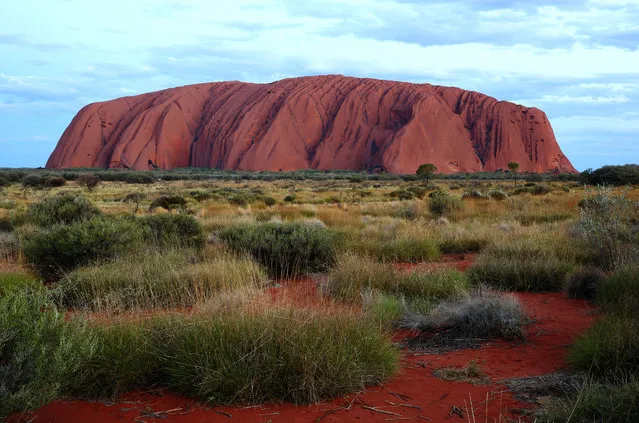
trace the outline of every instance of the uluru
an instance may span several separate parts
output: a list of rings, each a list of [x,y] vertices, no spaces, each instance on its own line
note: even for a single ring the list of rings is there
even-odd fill
[[[508,162],[517,161],[524,172],[577,172],[561,151],[548,118],[543,111],[496,99],[481,93],[450,87],[330,75],[286,79],[271,83],[217,82],[185,86],[88,105],[81,109],[64,132],[47,163],[47,168],[86,167],[148,169],[151,164],[160,168],[195,167],[258,171],[264,170],[341,169],[414,173],[420,164],[433,162],[442,173],[506,170]]]

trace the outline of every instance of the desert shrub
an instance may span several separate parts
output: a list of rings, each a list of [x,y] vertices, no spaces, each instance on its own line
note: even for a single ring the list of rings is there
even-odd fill
[[[143,201],[147,198],[147,194],[140,192],[129,192],[123,197],[122,201],[124,202],[135,203],[139,203]]]
[[[186,200],[183,196],[179,195],[163,195],[152,201],[148,210],[153,211],[159,207],[166,209],[166,210],[183,209],[185,208],[187,204]]]
[[[633,164],[626,164],[628,165],[610,166],[604,166],[598,170],[587,169],[580,174],[580,178],[582,182],[591,185],[609,185],[618,186],[639,184],[639,165]]]
[[[529,192],[534,195],[544,195],[550,192],[550,188],[548,186],[544,185],[535,185],[533,186],[532,186]]]
[[[79,184],[85,186],[89,191],[93,191],[101,182],[100,177],[92,173],[84,173],[79,176],[76,180]]]
[[[227,200],[230,204],[235,205],[241,207],[246,207],[249,205],[249,201],[246,196],[245,196],[241,194],[233,194],[229,196],[228,195]]]
[[[388,195],[392,198],[396,198],[400,200],[410,200],[415,199],[417,195],[412,191],[404,189],[402,190],[397,190],[389,193]]]
[[[204,191],[191,191],[189,194],[193,199],[199,202],[205,201],[211,198],[212,198],[212,194],[208,192]]]
[[[84,197],[65,194],[54,195],[43,199],[38,202],[30,204],[26,212],[26,221],[33,224],[43,227],[48,227],[58,224],[69,224],[81,220],[85,220],[102,214],[100,210],[89,200]]]
[[[587,372],[595,377],[605,379],[614,382],[615,379],[622,378],[630,374],[639,376],[639,322],[631,318],[615,316],[607,316],[600,320],[591,328],[579,336],[570,350],[568,357],[568,361],[574,369]]]
[[[625,379],[616,384],[601,383],[593,380],[589,380],[570,395],[559,398],[553,398],[550,403],[545,406],[541,417],[541,421],[553,423],[564,423],[569,421],[578,422],[603,422],[607,423],[622,422],[632,422],[639,421],[639,379],[635,377]]]
[[[564,291],[569,298],[594,300],[597,292],[597,287],[606,277],[605,273],[600,269],[588,266],[584,266],[575,270],[569,275],[565,286]]]
[[[137,221],[141,227],[145,229],[147,238],[151,242],[162,247],[189,247],[201,249],[205,244],[205,238],[203,228],[201,224],[195,217],[185,214],[157,214],[137,218]]]
[[[33,266],[45,280],[56,280],[65,273],[77,267],[96,261],[118,257],[136,248],[143,235],[141,227],[134,221],[97,216],[87,220],[80,221],[67,225],[57,225],[47,229],[43,229],[24,233],[22,237],[23,252],[27,262]]]
[[[502,190],[491,190],[488,194],[489,198],[498,201],[502,201],[507,200],[508,196],[506,192]]]
[[[369,319],[383,327],[392,328],[392,325],[400,319],[404,311],[404,306],[402,303],[401,299],[396,296],[377,293],[372,291],[362,292],[362,311]]]
[[[44,179],[44,187],[51,188],[57,187],[61,187],[65,185],[67,181],[62,177],[51,176]]]
[[[218,236],[233,250],[239,252],[248,252],[259,262],[265,265],[271,275],[285,277],[294,277],[310,272],[323,271],[334,262],[336,249],[334,233],[330,230],[315,226],[301,223],[264,223],[255,225],[239,225],[230,227],[219,232]]]
[[[437,216],[442,216],[452,211],[461,209],[462,205],[461,201],[457,198],[452,196],[448,193],[444,191],[433,191],[429,196],[429,209],[431,213]]]
[[[527,213],[516,213],[513,217],[523,225],[528,226],[535,224],[555,223],[567,220],[573,218],[573,214],[568,212],[552,213]]]
[[[469,268],[468,273],[471,281],[476,284],[486,284],[493,287],[505,290],[542,292],[563,290],[567,274],[571,272],[575,265],[550,257],[533,257],[526,259],[517,259],[505,257],[496,257],[480,255],[474,264]]]
[[[412,192],[417,198],[422,199],[425,197],[427,192],[428,192],[428,188],[421,186],[411,186],[406,189],[406,190]]]
[[[31,188],[41,188],[45,185],[44,184],[45,181],[43,176],[38,174],[30,174],[23,177],[21,182],[24,187],[26,188],[30,187]]]
[[[293,202],[295,201],[297,197],[296,194],[288,194],[290,195],[286,195],[283,200],[286,202]]]
[[[81,347],[90,341],[78,336],[79,331],[74,324],[65,322],[65,313],[57,311],[44,291],[17,290],[6,295],[0,296],[0,419],[16,411],[30,410],[44,405],[58,396],[63,388],[65,383],[78,367],[83,353],[86,349]]]
[[[419,212],[419,206],[414,202],[402,204],[393,212],[393,216],[401,219],[412,220],[417,219]]]
[[[126,257],[111,263],[77,269],[66,275],[57,285],[56,292],[60,302],[66,306],[76,309],[88,309],[98,311],[117,311],[127,309],[145,309],[173,307],[188,307],[212,297],[221,291],[243,288],[257,288],[263,286],[265,279],[264,273],[258,264],[249,259],[237,258],[224,254],[210,259],[200,260],[192,252],[175,250],[167,252],[147,252]]]
[[[576,226],[576,232],[592,251],[594,256],[598,259],[598,264],[609,270],[613,270],[617,267],[624,264],[639,260],[639,205],[628,198],[625,192],[617,194],[610,188],[604,187],[599,187],[592,191],[587,191],[586,196],[581,204],[580,213],[580,218]]]
[[[418,297],[430,300],[446,299],[460,295],[468,288],[468,280],[463,273],[450,269],[441,269],[424,272],[402,272],[397,270],[389,263],[380,263],[372,258],[350,254],[344,254],[329,273],[326,289],[330,296],[348,302],[359,302],[367,292],[373,291],[391,295],[407,297]]]
[[[480,288],[464,298],[441,302],[427,315],[404,322],[404,326],[427,332],[438,331],[442,337],[461,338],[497,338],[516,339],[524,337],[524,328],[529,320],[523,311],[517,298],[511,295],[488,290],[484,288]]]
[[[0,188],[8,186],[11,184],[11,181],[6,178],[2,176],[0,176]]]
[[[598,280],[596,300],[607,312],[639,318],[639,262],[619,267],[610,278]]]
[[[120,179],[124,182],[130,184],[151,184],[155,182],[155,178],[150,175],[138,172],[128,172]]]
[[[350,314],[332,314],[276,307],[257,311],[236,308],[219,312],[160,316],[141,322],[122,321],[111,327],[96,329],[98,345],[79,370],[74,391],[87,396],[116,395],[123,391],[154,386],[166,386],[172,391],[206,401],[210,406],[237,403],[260,403],[268,401],[288,401],[296,403],[308,403],[362,389],[368,385],[380,383],[396,371],[398,354],[388,337],[380,332],[378,325]]]
[[[462,198],[465,199],[485,199],[488,197],[481,192],[477,190],[472,190],[472,191],[465,193]]]
[[[272,207],[273,206],[277,203],[276,199],[272,197],[264,197],[263,200],[266,206]]]

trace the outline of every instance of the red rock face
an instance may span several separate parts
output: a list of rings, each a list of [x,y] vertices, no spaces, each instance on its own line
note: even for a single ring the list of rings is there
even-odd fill
[[[432,163],[445,173],[503,170],[511,160],[520,163],[520,171],[539,172],[553,171],[576,172],[559,147],[547,117],[541,110],[498,101],[485,95],[454,88],[330,75],[288,79],[266,84],[227,82],[193,85],[88,105],[79,112],[64,133],[47,163],[48,168],[90,167],[147,169],[150,160],[162,169],[181,167],[201,167],[242,170],[350,169],[357,170],[383,170],[396,173],[414,173],[420,164]]]

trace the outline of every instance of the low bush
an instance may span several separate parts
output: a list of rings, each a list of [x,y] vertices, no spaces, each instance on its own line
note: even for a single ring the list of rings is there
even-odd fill
[[[591,328],[579,336],[570,350],[568,357],[568,361],[574,369],[586,372],[600,379],[606,379],[613,382],[617,379],[625,377],[630,374],[639,376],[639,322],[631,318],[615,316],[607,316],[600,320]]]
[[[67,225],[57,225],[50,228],[27,232],[22,235],[22,242],[23,252],[27,262],[32,265],[46,281],[56,280],[65,273],[77,267],[101,260],[114,258],[122,255],[138,247],[143,236],[142,228],[135,221],[98,216],[87,220],[80,221]]]
[[[62,177],[50,176],[52,177],[49,177],[45,178],[43,186],[48,188],[61,187],[65,185],[67,181]]]
[[[564,291],[569,298],[594,300],[596,295],[598,285],[602,283],[606,277],[605,273],[601,269],[585,266],[577,269],[569,275],[565,286]]]
[[[179,195],[162,195],[151,202],[149,209],[151,211],[155,211],[159,207],[163,208],[167,210],[182,209],[186,208],[187,203],[185,198]]]
[[[222,230],[217,234],[232,250],[243,253],[249,253],[259,262],[266,266],[272,276],[279,277],[295,277],[306,273],[326,270],[334,262],[336,251],[336,237],[332,231],[318,226],[301,223],[265,223],[261,224],[233,226]]]
[[[0,272],[0,296],[9,294],[15,291],[27,289],[36,289],[41,286],[41,282],[31,275],[24,273],[12,273]]]
[[[272,207],[273,206],[277,203],[277,200],[275,198],[271,197],[264,197],[263,200],[266,206]]]
[[[498,201],[502,201],[507,200],[508,196],[506,192],[502,190],[491,190],[488,194],[489,198]]]
[[[92,173],[84,173],[76,179],[77,183],[86,187],[89,192],[93,191],[101,182],[100,177]]]
[[[44,184],[45,181],[43,176],[38,174],[31,174],[24,176],[21,181],[22,185],[26,188],[41,188],[45,185]]]
[[[529,320],[523,311],[518,300],[514,296],[493,291],[483,288],[479,288],[465,298],[443,302],[438,305],[427,315],[419,319],[415,319],[411,322],[404,322],[404,326],[425,332],[437,331],[442,338],[493,338],[520,339],[524,337],[524,327],[528,324]]]
[[[452,211],[459,210],[464,206],[459,198],[451,196],[448,192],[439,190],[432,192],[429,196],[429,209],[432,214],[438,216],[442,216]]]
[[[606,279],[602,279],[598,281],[596,298],[598,303],[609,313],[621,315],[632,316],[639,319],[639,263],[622,266],[618,268],[613,275]]]
[[[129,309],[178,308],[188,307],[211,298],[219,292],[241,288],[258,288],[264,285],[265,275],[258,264],[248,259],[235,258],[229,255],[219,255],[210,259],[200,260],[191,251],[177,251],[165,252],[148,252],[127,257],[108,264],[81,268],[71,272],[58,283],[56,289],[59,301],[67,307],[100,311],[116,311]]]
[[[61,194],[45,198],[37,202],[30,204],[26,212],[25,220],[30,223],[43,227],[49,227],[58,224],[69,224],[81,220],[85,220],[102,214],[100,210],[89,200],[84,197],[65,194]]]
[[[80,332],[73,322],[65,322],[65,313],[57,311],[44,291],[17,290],[5,295],[0,295],[0,420],[8,416],[13,412],[31,410],[44,405],[58,396],[65,387],[65,383],[78,368],[85,348],[90,339],[77,336]]]
[[[8,186],[11,184],[11,181],[7,179],[4,177],[0,176],[0,188]]]
[[[498,289],[516,291],[551,292],[563,291],[567,275],[573,270],[574,265],[555,258],[541,258],[517,259],[505,257],[495,257],[480,255],[474,264],[470,267],[468,272],[471,282],[478,284],[485,284]]]
[[[145,229],[146,237],[148,241],[161,247],[187,247],[201,249],[205,246],[205,237],[202,225],[195,217],[185,214],[157,214],[137,218],[136,222]]]
[[[295,201],[297,197],[296,194],[288,194],[290,195],[286,195],[283,200],[286,202],[293,202]]]

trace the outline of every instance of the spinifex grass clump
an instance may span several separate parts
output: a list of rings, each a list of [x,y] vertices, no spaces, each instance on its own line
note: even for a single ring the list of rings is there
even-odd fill
[[[66,322],[64,313],[58,312],[45,292],[20,289],[7,294],[0,295],[0,421],[12,412],[37,408],[56,398],[60,393],[68,379],[77,370],[89,339],[81,337],[82,328],[74,322]]]
[[[639,263],[633,263],[618,268],[610,278],[600,280],[597,286],[596,300],[604,309],[607,313],[632,317],[639,320]]]
[[[606,278],[605,274],[601,269],[585,266],[577,269],[569,275],[565,286],[564,291],[569,298],[594,300],[597,292],[597,286],[601,284]]]
[[[364,239],[354,246],[354,249],[366,254],[376,257],[380,260],[386,261],[403,262],[417,262],[435,260],[441,255],[436,243],[430,239],[414,237],[399,237],[391,240],[373,239]]]
[[[43,227],[48,227],[58,224],[70,224],[77,221],[89,219],[102,214],[101,212],[91,201],[84,197],[67,194],[61,194],[45,198],[38,202],[30,205],[27,210],[24,220],[35,225]]]
[[[464,274],[454,269],[440,269],[423,272],[404,272],[397,270],[389,263],[382,263],[368,257],[351,254],[346,254],[341,257],[329,273],[327,290],[330,295],[342,301],[351,302],[358,302],[362,300],[362,295],[369,291],[375,291],[387,294],[412,298],[417,297],[429,300],[445,299],[460,295],[468,288],[468,281]]]
[[[150,243],[163,247],[175,248],[180,247],[195,248],[200,249],[204,247],[205,239],[203,228],[201,224],[195,217],[185,214],[158,214],[137,218],[137,222],[144,228],[146,237]]]
[[[203,302],[221,291],[263,286],[266,276],[259,265],[250,259],[233,257],[229,254],[221,253],[205,258],[199,257],[194,251],[184,250],[174,250],[169,252],[150,251],[129,256],[107,264],[80,268],[66,275],[57,285],[57,293],[61,302],[66,306],[78,309],[88,309],[96,311],[119,311],[129,309],[181,308]]]
[[[440,337],[452,339],[465,338],[494,338],[521,339],[524,335],[524,327],[528,322],[528,318],[524,313],[517,298],[513,296],[493,291],[484,288],[480,288],[464,298],[442,302],[427,315],[423,316],[412,316],[413,320],[406,320],[403,326],[428,332],[438,332]]]
[[[126,390],[164,385],[175,392],[203,400],[212,405],[236,403],[259,403],[267,401],[290,401],[296,403],[308,403],[360,390],[366,386],[380,383],[396,372],[398,352],[386,335],[380,332],[379,326],[352,314],[335,314],[254,304],[249,310],[246,305],[215,313],[157,316],[142,322],[124,321],[106,329],[97,327],[94,332],[98,339],[98,345],[78,372],[73,391],[89,396],[113,395]]]
[[[218,235],[232,250],[242,253],[249,253],[259,262],[266,266],[270,274],[275,277],[295,277],[308,273],[326,270],[334,261],[336,249],[336,237],[332,231],[318,226],[301,223],[265,223],[249,225],[238,225],[221,230]]]
[[[135,249],[140,245],[144,233],[140,225],[132,220],[98,216],[90,219],[76,222],[69,225],[56,225],[50,228],[33,231],[28,231],[22,235],[23,252],[28,263],[32,264],[41,276],[47,280],[58,280],[64,273],[80,266],[107,259],[119,257]]]

